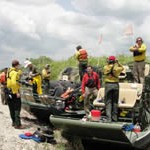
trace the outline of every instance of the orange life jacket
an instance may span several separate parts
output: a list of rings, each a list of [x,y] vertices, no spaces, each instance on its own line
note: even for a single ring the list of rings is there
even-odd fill
[[[61,96],[61,98],[65,98],[65,99],[69,97],[69,94],[74,90],[72,88],[68,88]]]
[[[3,71],[0,75],[0,83],[5,83],[6,81],[6,75]]]
[[[79,51],[80,55],[79,56],[79,60],[87,60],[88,56],[87,51],[84,49],[80,49]]]

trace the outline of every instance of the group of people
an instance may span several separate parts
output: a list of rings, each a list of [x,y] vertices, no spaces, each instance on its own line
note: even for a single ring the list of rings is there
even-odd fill
[[[24,128],[21,123],[20,114],[21,108],[21,104],[20,89],[21,85],[19,81],[22,75],[22,72],[20,68],[20,64],[18,60],[13,60],[10,69],[6,68],[3,70],[3,74],[1,74],[0,82],[1,82],[2,91],[5,91],[7,98],[6,98],[2,97],[2,103],[5,104],[7,103],[9,108],[11,120],[12,120],[12,126],[17,129],[21,129]],[[107,60],[107,64],[103,68],[105,88],[105,98],[106,114],[108,121],[118,121],[118,110],[119,88],[119,74],[123,71],[123,67],[116,58],[115,56],[109,56]],[[81,84],[82,95],[84,98],[84,108],[87,119],[90,114],[90,99],[91,95],[97,96],[99,88],[101,88],[100,77],[98,73],[94,71],[92,66],[88,62],[88,55],[87,50],[83,49],[80,45],[76,47],[77,52],[76,53],[76,58],[79,63],[79,72]],[[29,69],[28,78],[33,88],[33,94],[38,95],[43,94],[42,87],[42,81],[45,86],[46,92],[48,92],[50,85],[50,78],[51,72],[49,63],[48,65],[47,63],[41,73],[37,71],[36,67],[32,63],[32,62],[27,59],[24,63],[26,63],[24,67]],[[141,37],[136,38],[136,44],[129,49],[133,54],[134,61],[133,72],[135,82],[144,84],[144,74],[146,54],[146,46],[143,41]],[[2,75],[3,77],[5,79],[2,79]],[[7,101],[3,100],[7,99]]]
[[[105,103],[105,110],[108,123],[109,122],[114,121],[118,121],[118,111],[119,91],[119,76],[120,74],[124,69],[123,65],[119,63],[115,56],[109,56],[107,60],[107,64],[104,66],[103,71],[104,77],[105,95],[104,99]],[[81,47],[80,45],[76,47],[77,52],[76,53],[76,58],[78,61],[80,80],[82,84],[81,88],[84,99],[84,108],[86,115],[87,121],[90,115],[90,96],[93,95],[97,96],[98,90],[99,90],[101,85],[100,83],[100,79],[99,75],[95,72],[93,71],[92,66],[88,65],[88,54],[86,50]],[[135,45],[130,47],[129,49],[133,54],[134,61],[133,66],[133,72],[134,82],[136,83],[140,83],[144,85],[145,73],[144,75],[145,70],[145,66],[146,52],[147,48],[142,38],[138,37],[136,40],[136,44]]]
[[[124,68],[123,67],[118,61],[115,56],[110,56],[107,61],[107,63],[104,67],[104,71],[105,79],[104,78],[105,86],[105,98],[106,110],[106,114],[108,121],[117,121],[118,107],[117,108],[119,96],[119,76],[121,72],[122,72]],[[78,50],[79,47],[81,48],[81,46],[79,46],[78,45],[77,49],[78,51],[76,56],[79,62],[79,72],[81,83],[82,96],[84,97],[84,108],[86,116],[85,116],[87,120],[89,119],[90,115],[90,96],[93,95],[96,97],[101,86],[99,74],[97,72],[93,71],[93,69],[91,65],[88,65],[88,60],[86,56],[85,59],[86,60],[80,59],[80,54],[79,56],[80,49]],[[82,53],[81,54],[81,55],[85,55],[85,52],[83,53],[85,50],[81,49]]]
[[[13,60],[10,68],[4,68],[3,72],[0,75],[1,90],[1,94],[2,104],[8,104],[9,109],[12,122],[12,126],[16,129],[22,129],[25,127],[23,126],[22,126],[20,117],[21,105],[21,101],[20,90],[21,84],[20,80],[22,75],[22,71],[20,66],[20,62],[17,60]],[[28,81],[32,86],[33,91],[33,95],[35,95],[35,97],[38,95],[42,94],[42,82],[44,82],[46,86],[45,90],[46,89],[48,89],[50,77],[50,67],[47,63],[41,73],[38,72],[36,68],[32,63],[31,61],[27,60],[23,63],[25,63],[25,66],[24,67],[29,69],[28,77]]]

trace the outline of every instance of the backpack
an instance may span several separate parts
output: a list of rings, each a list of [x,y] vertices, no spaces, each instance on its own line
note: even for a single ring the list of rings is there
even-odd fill
[[[11,88],[11,80],[10,75],[11,69],[9,68],[6,76],[7,84],[7,88]]]
[[[0,75],[0,83],[4,84],[5,82],[6,84],[6,76],[4,72],[3,71]]]
[[[40,139],[40,142],[45,142],[53,144],[56,144],[56,140],[54,139],[54,135],[52,134],[54,134],[52,130],[48,129],[44,129],[38,128],[37,129],[33,134],[34,136]]]

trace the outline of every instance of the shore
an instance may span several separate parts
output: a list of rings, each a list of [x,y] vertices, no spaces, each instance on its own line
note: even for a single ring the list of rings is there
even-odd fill
[[[57,130],[54,131],[54,136],[57,144],[43,143],[38,143],[31,139],[22,139],[18,136],[21,134],[24,134],[28,132],[33,133],[35,132],[40,125],[36,122],[36,118],[30,114],[26,111],[22,109],[21,112],[21,118],[22,124],[27,128],[23,129],[15,129],[11,124],[11,119],[9,113],[8,105],[3,105],[1,102],[1,98],[0,101],[0,150],[49,150],[47,149],[54,150],[64,150],[64,148],[66,144],[67,141],[61,137],[61,135],[59,131]]]

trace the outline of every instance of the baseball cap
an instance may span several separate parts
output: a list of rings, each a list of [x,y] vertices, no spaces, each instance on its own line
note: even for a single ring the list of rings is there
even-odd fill
[[[116,59],[116,57],[114,56],[109,56],[109,58],[107,59],[115,61]]]
[[[24,67],[25,68],[29,67],[27,66],[33,63],[32,62],[28,60],[27,60],[23,63],[25,64]]]

